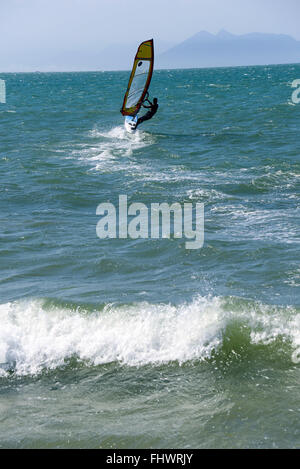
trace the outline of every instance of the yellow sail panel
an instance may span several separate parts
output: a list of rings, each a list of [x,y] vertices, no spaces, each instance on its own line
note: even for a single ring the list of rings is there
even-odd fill
[[[133,66],[128,85],[124,98],[121,112],[124,116],[129,115],[133,116],[137,114],[145,97],[151,81],[154,63],[154,55],[153,38],[140,44],[135,57]]]
[[[150,40],[142,43],[141,43],[139,47],[136,55],[136,59],[146,59],[150,60],[153,59],[153,39]]]

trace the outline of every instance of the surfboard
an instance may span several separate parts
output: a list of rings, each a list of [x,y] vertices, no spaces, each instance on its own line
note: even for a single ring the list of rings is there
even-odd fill
[[[137,114],[136,116],[127,116],[125,117],[125,121],[124,123],[126,131],[127,131],[130,133],[134,133],[136,130],[136,126],[138,118]]]
[[[132,69],[127,88],[125,93],[121,110],[122,115],[125,116],[125,128],[130,132],[134,131],[133,126],[134,122],[133,122],[137,115],[147,94],[151,82],[154,64],[154,50],[153,39],[145,41],[140,44],[136,53]],[[130,115],[131,120],[126,119]]]

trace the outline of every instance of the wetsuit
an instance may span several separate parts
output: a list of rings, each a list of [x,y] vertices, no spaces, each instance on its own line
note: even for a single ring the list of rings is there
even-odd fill
[[[150,109],[145,115],[139,118],[138,118],[136,127],[141,123],[150,119],[154,116],[157,111],[158,107],[158,106],[157,102],[156,104],[152,103],[147,99],[146,101],[151,105],[149,106],[145,106],[143,103],[143,107]]]

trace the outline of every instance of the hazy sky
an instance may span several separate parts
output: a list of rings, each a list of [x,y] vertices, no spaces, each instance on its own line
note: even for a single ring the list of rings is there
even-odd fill
[[[78,51],[94,53],[113,43],[124,42],[136,44],[143,40],[153,37],[173,44],[181,41],[202,30],[216,33],[222,28],[236,34],[252,32],[286,33],[300,40],[300,0],[130,0],[0,0],[0,72],[7,63],[19,69],[29,56],[34,54],[36,68],[46,54],[61,54],[65,51]]]

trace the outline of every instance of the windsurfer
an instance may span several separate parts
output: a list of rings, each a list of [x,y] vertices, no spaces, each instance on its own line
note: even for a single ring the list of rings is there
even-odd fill
[[[136,127],[143,122],[151,119],[156,113],[158,109],[158,107],[157,98],[153,98],[153,103],[148,99],[147,98],[142,105],[142,106],[147,109],[150,109],[145,115],[139,118],[138,118],[137,122]],[[146,102],[150,103],[149,104],[149,106],[148,106],[144,104]]]

